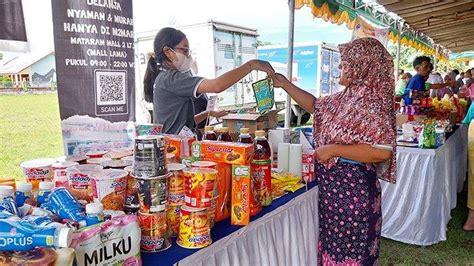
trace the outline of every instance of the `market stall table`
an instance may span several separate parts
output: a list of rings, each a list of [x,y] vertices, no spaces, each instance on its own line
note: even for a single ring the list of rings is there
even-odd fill
[[[414,245],[427,246],[446,240],[447,225],[451,217],[450,212],[456,205],[457,195],[462,189],[467,169],[467,127],[461,126],[449,137],[444,145],[436,149],[426,149],[397,147],[397,181],[395,185],[382,181],[382,212],[383,216],[382,237]]]
[[[176,238],[172,238],[173,244],[170,249],[157,253],[142,253],[143,265],[170,265],[174,264],[185,265],[247,265],[251,264],[260,265],[317,265],[317,243],[319,231],[318,212],[318,188],[314,182],[308,185],[308,192],[303,188],[294,193],[290,193],[274,201],[272,205],[263,209],[261,213],[254,217],[249,225],[244,227],[230,225],[230,219],[218,222],[212,230],[213,245],[199,250],[186,249],[179,247],[176,243]]]

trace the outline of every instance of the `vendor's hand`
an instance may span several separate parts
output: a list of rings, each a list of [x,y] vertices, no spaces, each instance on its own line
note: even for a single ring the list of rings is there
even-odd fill
[[[320,147],[315,150],[314,157],[321,162],[324,163],[328,162],[331,159],[335,156],[334,153],[334,145],[326,145],[321,147]]]
[[[228,112],[226,111],[211,111],[210,110],[209,115],[216,118],[219,118],[228,114]]]
[[[288,79],[283,75],[279,73],[275,73],[271,78],[273,82],[273,85],[274,87],[285,88],[288,83],[290,83]]]
[[[268,74],[266,75],[272,76],[275,72],[273,68],[270,64],[269,62],[255,59],[253,60],[251,60],[247,63],[249,64],[251,69],[253,70],[257,70],[266,72]]]

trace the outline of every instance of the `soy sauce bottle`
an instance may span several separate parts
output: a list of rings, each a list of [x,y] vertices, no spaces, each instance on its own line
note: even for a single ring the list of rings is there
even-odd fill
[[[230,134],[229,133],[229,128],[227,127],[222,127],[220,130],[220,134],[218,138],[218,141],[227,142],[232,142],[232,138]]]
[[[240,131],[240,133],[238,141],[239,143],[252,144],[253,144],[253,139],[249,132],[250,132],[249,128],[241,128]]]
[[[203,138],[203,140],[206,140],[217,141],[217,136],[215,132],[214,131],[214,127],[212,126],[206,126],[205,128],[205,132]]]

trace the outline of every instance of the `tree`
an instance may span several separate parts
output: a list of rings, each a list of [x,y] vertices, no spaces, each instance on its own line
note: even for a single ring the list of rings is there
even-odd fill
[[[419,56],[423,55],[423,53],[411,47],[403,45],[401,45],[400,48],[400,69],[402,69],[406,71],[412,71],[413,67],[412,63],[417,56]],[[397,45],[390,42],[388,46],[388,49],[394,60],[394,64],[396,67],[396,63]]]
[[[400,69],[407,71],[414,71],[412,63],[414,59],[418,56],[424,55],[423,52],[419,51],[414,48],[404,45],[400,45]],[[454,69],[458,69],[461,73],[469,68],[465,63],[458,61],[450,61],[447,63],[437,61],[437,72],[446,73]],[[397,46],[391,42],[389,42],[388,49],[394,60],[394,64],[396,65],[396,60]],[[434,62],[434,58],[430,56],[433,62]]]

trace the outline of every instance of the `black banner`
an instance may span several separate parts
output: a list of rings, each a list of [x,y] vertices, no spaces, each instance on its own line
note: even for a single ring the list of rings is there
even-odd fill
[[[132,0],[52,0],[55,52],[58,89],[61,119],[63,120],[74,115],[86,115],[103,118],[112,122],[123,121],[133,121],[135,117],[134,70],[134,42]]]

